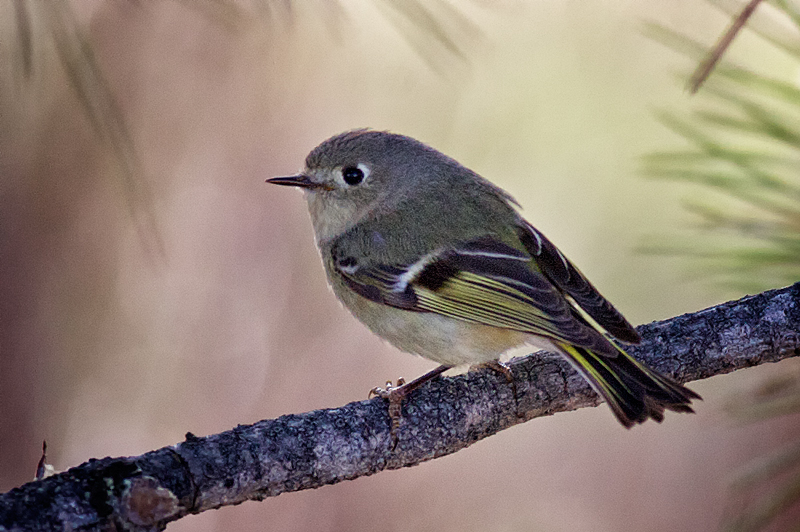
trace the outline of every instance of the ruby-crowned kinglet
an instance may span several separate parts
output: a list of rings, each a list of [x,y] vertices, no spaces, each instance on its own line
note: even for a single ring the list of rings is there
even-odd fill
[[[505,192],[447,156],[412,138],[380,131],[356,130],[339,134],[323,142],[308,155],[301,175],[268,179],[270,183],[303,188],[328,279],[337,297],[365,326],[400,349],[442,364],[428,375],[436,375],[448,367],[491,363],[506,351],[522,344],[531,344],[565,356],[607,402],[618,419],[626,428],[651,418],[662,421],[664,409],[691,413],[690,402],[698,394],[636,361],[610,339],[638,344],[640,335],[559,250],[515,210],[516,202]]]

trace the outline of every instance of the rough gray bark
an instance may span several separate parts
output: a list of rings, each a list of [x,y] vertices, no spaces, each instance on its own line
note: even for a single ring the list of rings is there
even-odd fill
[[[188,514],[369,475],[387,469],[406,467],[457,451],[510,426],[537,417],[600,403],[595,393],[560,357],[542,353],[513,360],[509,365],[515,375],[519,405],[515,404],[512,388],[503,376],[486,369],[451,378],[442,378],[423,387],[405,401],[398,445],[393,451],[385,400],[377,399],[356,402],[337,408],[284,416],[200,439],[188,433],[184,442],[135,457],[92,460],[56,476],[23,485],[0,496],[0,530],[161,530],[170,522]],[[651,366],[684,382],[800,355],[800,283],[790,286],[638,328],[644,340],[629,352]]]

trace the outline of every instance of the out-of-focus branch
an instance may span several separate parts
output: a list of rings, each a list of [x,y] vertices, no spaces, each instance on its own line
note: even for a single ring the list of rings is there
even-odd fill
[[[532,418],[600,403],[595,393],[560,357],[541,353],[513,360],[510,365],[516,380],[518,404],[504,376],[485,370],[434,381],[411,395],[405,403],[397,448],[393,449],[386,404],[381,398],[352,403],[338,408],[284,416],[203,438],[188,434],[182,443],[134,457],[92,460],[66,472],[16,488],[0,496],[0,530],[161,530],[169,523],[185,515],[298,490],[314,488],[390,469],[412,466],[457,451],[499,431]],[[693,313],[638,327],[644,341],[630,352],[651,366],[686,382],[800,355],[800,282],[784,289],[770,291]]]
[[[761,0],[751,0],[733,20],[730,26],[716,44],[709,52],[707,56],[694,72],[689,80],[688,87],[691,93],[695,94],[711,73],[714,68],[739,32],[744,26],[757,7]]]

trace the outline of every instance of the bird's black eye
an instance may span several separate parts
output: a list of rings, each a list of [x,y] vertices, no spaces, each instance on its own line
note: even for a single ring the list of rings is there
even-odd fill
[[[354,166],[350,166],[343,168],[342,173],[343,180],[350,186],[354,186],[360,184],[363,180],[365,176],[361,168]]]

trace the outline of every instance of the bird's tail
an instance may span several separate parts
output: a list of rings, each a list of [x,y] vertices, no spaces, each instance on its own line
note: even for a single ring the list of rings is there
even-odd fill
[[[665,409],[688,413],[694,412],[690,406],[691,399],[702,399],[698,394],[667,377],[645,366],[620,349],[616,357],[600,354],[581,347],[559,342],[557,346],[579,372],[589,381],[592,386],[606,401],[620,422],[627,428],[651,418],[661,423]]]

